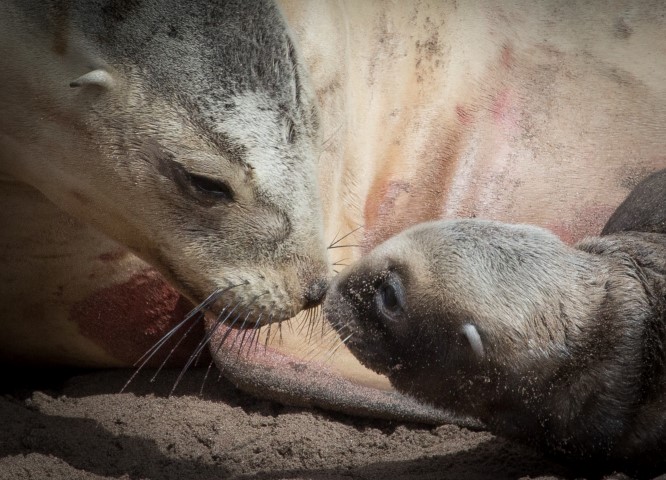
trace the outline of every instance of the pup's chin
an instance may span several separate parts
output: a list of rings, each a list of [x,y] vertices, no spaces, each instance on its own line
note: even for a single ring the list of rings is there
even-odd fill
[[[384,346],[379,333],[370,333],[361,331],[358,327],[354,327],[352,335],[345,343],[353,355],[367,368],[381,375],[389,376],[398,363],[395,359],[392,358],[388,351]]]
[[[323,308],[326,320],[335,328],[339,335],[353,355],[367,368],[382,375],[386,375],[392,370],[392,365],[396,363],[391,357],[387,348],[385,334],[367,324],[367,319],[360,318],[356,309],[333,289],[327,295]]]

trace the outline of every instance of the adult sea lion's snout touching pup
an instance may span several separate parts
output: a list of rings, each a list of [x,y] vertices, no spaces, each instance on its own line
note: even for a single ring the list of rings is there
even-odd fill
[[[326,297],[325,311],[354,354],[367,366],[388,376],[394,387],[423,401],[480,419],[495,433],[536,445],[552,454],[572,460],[600,460],[663,462],[666,434],[664,344],[666,301],[666,235],[632,232],[587,239],[571,248],[543,228],[476,220],[425,222],[388,240],[342,274],[333,283]]]

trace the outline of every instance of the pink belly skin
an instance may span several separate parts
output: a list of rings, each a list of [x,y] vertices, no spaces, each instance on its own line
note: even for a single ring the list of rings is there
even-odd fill
[[[366,195],[363,208],[364,235],[362,243],[363,252],[413,224],[433,219],[486,218],[515,223],[531,223],[551,229],[569,244],[599,233],[610,215],[636,183],[651,172],[666,167],[666,159],[659,146],[666,142],[666,108],[663,102],[646,112],[651,94],[657,102],[661,92],[642,92],[647,98],[636,96],[639,82],[630,77],[622,81],[596,71],[579,58],[544,48],[518,50],[505,43],[475,89],[469,89],[455,102],[428,105],[429,123],[423,123],[424,112],[414,107],[395,131],[386,134],[386,138],[397,137],[392,147],[383,149]],[[557,60],[569,63],[567,75],[558,73],[544,80],[539,68],[550,70]],[[419,135],[425,138],[416,149],[412,144]],[[591,89],[585,83],[597,82],[597,88]],[[436,101],[422,98],[417,105]]]

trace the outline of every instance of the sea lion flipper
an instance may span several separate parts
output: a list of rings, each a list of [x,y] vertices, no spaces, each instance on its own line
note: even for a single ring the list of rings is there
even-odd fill
[[[624,231],[632,231],[662,233],[666,233],[666,169],[655,172],[637,185],[612,215],[602,230],[601,235],[607,235]]]

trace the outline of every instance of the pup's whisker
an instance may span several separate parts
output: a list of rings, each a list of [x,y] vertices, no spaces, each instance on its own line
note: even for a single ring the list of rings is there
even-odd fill
[[[339,348],[343,345],[345,345],[348,340],[352,337],[353,333],[351,333],[348,335],[335,346],[332,351],[331,351],[323,362],[324,363],[328,363]]]
[[[361,225],[359,226],[340,238],[336,240],[334,238],[334,241],[329,245],[328,249],[334,248],[338,248],[337,246],[340,242],[346,238],[347,238],[352,235],[360,229],[364,227]],[[337,238],[337,233],[336,236]]]

